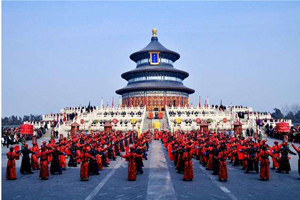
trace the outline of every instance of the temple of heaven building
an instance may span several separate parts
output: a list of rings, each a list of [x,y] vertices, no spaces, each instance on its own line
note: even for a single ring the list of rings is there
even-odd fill
[[[145,48],[130,55],[130,59],[134,61],[137,65],[135,69],[124,73],[120,76],[128,82],[127,86],[116,91],[117,94],[122,95],[122,106],[132,107],[145,106],[148,111],[164,111],[165,106],[185,106],[189,104],[188,96],[196,91],[183,85],[183,80],[189,76],[187,72],[173,68],[173,63],[177,61],[180,57],[179,54],[166,48],[161,44],[159,43],[156,29],[153,29],[151,41]]]

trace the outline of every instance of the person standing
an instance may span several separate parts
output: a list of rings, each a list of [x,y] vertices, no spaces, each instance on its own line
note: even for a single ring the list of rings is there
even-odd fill
[[[37,144],[38,143],[34,143],[32,148],[29,149],[33,152],[35,153],[31,154],[31,164],[32,170],[35,170],[40,169],[38,158],[39,156],[39,148]]]
[[[134,153],[134,147],[131,147],[130,150],[130,152],[126,154],[121,156],[122,158],[126,158],[126,161],[129,161],[128,168],[128,180],[131,181],[135,181],[137,177],[136,169],[136,165],[135,158],[138,157],[142,157],[142,155],[137,155],[139,154]]]
[[[254,141],[250,141],[250,147],[245,151],[248,151],[248,155],[247,166],[246,171],[243,173],[249,173],[251,171],[255,170],[257,174],[258,172],[259,174],[258,162],[257,157],[257,153],[258,151],[257,147],[254,146]]]
[[[24,173],[32,174],[33,174],[33,173],[31,169],[30,159],[29,154],[34,154],[34,152],[32,152],[32,151],[28,149],[28,144],[24,144],[24,149],[21,150],[21,152],[23,156],[21,164],[21,166],[20,170],[21,174],[26,174]]]
[[[50,155],[53,151],[54,150],[50,150],[46,151],[46,146],[42,146],[40,156],[40,172],[39,177],[43,180],[47,180],[49,177],[49,164],[48,159],[49,153]]]
[[[53,145],[54,148],[51,155],[52,155],[52,159],[50,169],[50,171],[52,175],[56,172],[59,172],[57,173],[62,174],[62,170],[59,159],[59,156],[65,154],[63,153],[62,152],[58,150],[56,145]]]
[[[89,179],[89,159],[95,160],[95,158],[91,155],[88,153],[87,152],[87,148],[85,147],[82,148],[83,152],[84,153],[82,153],[75,158],[77,159],[81,159],[80,176],[81,181],[88,181]]]
[[[275,140],[274,145],[272,148],[272,155],[273,153],[272,161],[273,165],[272,169],[274,170],[279,168],[278,160],[280,153],[280,148],[278,144],[278,141],[276,141]]]
[[[257,160],[258,158],[261,162],[260,169],[260,179],[264,181],[264,180],[268,181],[270,177],[269,158],[269,156],[274,157],[267,149],[267,147],[268,146],[264,145],[261,150],[257,155]]]
[[[289,160],[290,158],[288,154],[290,153],[291,154],[296,155],[296,153],[292,152],[288,147],[286,142],[283,142],[280,149],[280,153],[281,155],[279,159],[279,167],[277,171],[275,172],[280,173],[283,171],[284,171],[288,174],[291,169]]]
[[[193,164],[192,159],[193,151],[191,150],[191,146],[187,146],[185,151],[183,155],[184,165],[184,171],[183,180],[186,181],[192,181],[194,177],[193,170]]]
[[[218,159],[219,159],[219,181],[221,182],[222,180],[227,181],[228,177],[227,164],[226,160],[228,157],[228,155],[229,151],[226,151],[226,149],[225,144],[222,144],[220,148],[220,151],[217,157],[215,158]]]
[[[21,155],[18,153],[14,152],[14,147],[10,147],[10,151],[6,154],[8,159],[6,171],[6,179],[9,180],[13,180],[17,179],[16,175],[15,160]]]
[[[177,156],[178,155],[176,167],[177,171],[177,173],[183,173],[184,171],[184,161],[183,157],[184,151],[184,144],[180,144],[182,145],[178,148]]]

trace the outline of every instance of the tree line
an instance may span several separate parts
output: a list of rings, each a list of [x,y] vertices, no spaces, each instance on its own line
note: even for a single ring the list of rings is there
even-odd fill
[[[9,125],[20,125],[27,121],[41,121],[42,119],[42,115],[35,115],[31,114],[29,115],[25,115],[22,117],[13,115],[9,117],[6,117],[2,118],[2,126]]]
[[[271,114],[274,119],[291,119],[292,121],[292,123],[300,123],[300,104],[294,104],[290,106],[288,105],[286,105],[282,106],[282,110],[278,109],[279,108],[274,108],[274,112]]]

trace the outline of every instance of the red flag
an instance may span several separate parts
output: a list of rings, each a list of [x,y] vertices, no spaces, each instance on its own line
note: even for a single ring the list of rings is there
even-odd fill
[[[201,96],[199,96],[199,108],[201,108]]]

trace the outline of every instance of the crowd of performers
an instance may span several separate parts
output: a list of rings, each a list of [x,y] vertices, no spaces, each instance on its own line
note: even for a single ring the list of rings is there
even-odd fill
[[[268,181],[270,178],[270,157],[272,160],[272,164],[271,169],[275,170],[279,173],[284,172],[288,174],[291,169],[290,164],[290,158],[289,154],[298,155],[298,171],[300,176],[300,147],[295,146],[292,142],[292,146],[297,153],[291,151],[289,143],[285,142],[279,144],[276,140],[272,146],[268,146],[267,140],[254,139],[251,137],[244,139],[232,137],[225,133],[215,133],[211,132],[203,133],[199,131],[185,132],[176,131],[173,135],[171,132],[163,131],[162,132],[156,131],[154,134],[154,140],[161,140],[168,152],[168,156],[171,161],[173,161],[176,167],[177,173],[183,173],[183,181],[189,181],[193,180],[193,163],[192,159],[194,158],[208,170],[212,171],[214,175],[218,175],[219,181],[227,181],[228,179],[227,162],[232,163],[233,166],[240,166],[244,173],[259,173],[260,180]]]
[[[86,181],[89,179],[89,175],[100,175],[100,171],[105,167],[109,167],[110,161],[116,160],[118,155],[119,156],[129,161],[128,170],[128,180],[136,180],[136,174],[143,174],[143,159],[147,159],[147,152],[149,148],[149,143],[151,143],[151,134],[148,132],[139,135],[136,131],[125,132],[117,131],[112,133],[98,132],[88,135],[82,133],[77,135],[71,139],[64,138],[56,142],[53,140],[49,140],[49,142],[43,142],[40,147],[37,143],[33,143],[33,147],[29,148],[27,142],[21,150],[18,145],[10,147],[10,151],[6,154],[8,159],[6,173],[6,179],[11,180],[17,179],[16,172],[16,160],[19,160],[22,154],[22,158],[20,172],[22,174],[33,174],[33,170],[39,170],[39,177],[43,180],[47,180],[49,175],[60,174],[69,167],[76,167],[80,163],[80,181]],[[49,163],[50,165],[50,174],[49,171]]]

